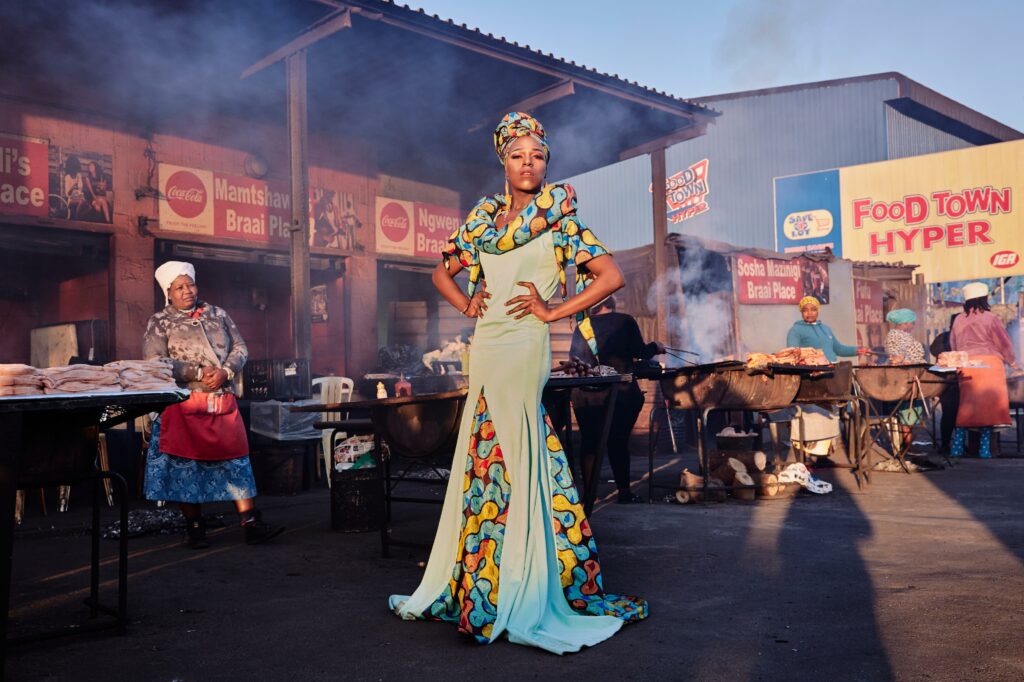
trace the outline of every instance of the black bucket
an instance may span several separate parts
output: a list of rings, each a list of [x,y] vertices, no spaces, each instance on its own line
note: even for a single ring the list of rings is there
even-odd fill
[[[344,532],[363,532],[379,530],[383,522],[384,512],[384,485],[375,468],[364,468],[331,472],[331,524],[332,530]]]

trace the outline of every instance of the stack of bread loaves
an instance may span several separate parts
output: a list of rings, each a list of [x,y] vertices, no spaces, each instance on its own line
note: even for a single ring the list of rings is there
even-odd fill
[[[100,393],[121,392],[121,387],[119,373],[116,369],[82,364],[71,365],[48,368],[41,370],[44,377],[45,393],[50,394],[79,393]]]
[[[104,367],[118,372],[120,384],[124,391],[149,391],[172,390],[178,386],[173,378],[172,367],[168,364],[158,360],[149,361],[135,360],[122,360],[109,363]]]

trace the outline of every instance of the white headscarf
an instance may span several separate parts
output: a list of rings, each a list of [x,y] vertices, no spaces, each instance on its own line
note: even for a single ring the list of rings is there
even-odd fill
[[[167,295],[168,290],[175,279],[183,275],[187,275],[195,282],[195,270],[193,265],[189,263],[180,261],[168,261],[157,268],[155,272],[155,278],[159,284],[165,296],[165,305],[169,305],[169,299]]]

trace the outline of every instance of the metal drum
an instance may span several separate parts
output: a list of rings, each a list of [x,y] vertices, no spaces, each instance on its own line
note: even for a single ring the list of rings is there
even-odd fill
[[[676,368],[670,376],[666,376],[660,379],[662,393],[674,409],[702,409],[716,406],[728,387],[728,377],[743,368],[743,363],[731,362]]]
[[[911,365],[875,366],[860,366],[854,369],[854,374],[863,395],[869,398],[887,402],[903,400],[909,398],[914,387],[914,380],[919,378],[926,373],[927,365],[921,363]],[[944,386],[928,383],[921,383],[922,390],[929,391],[931,386],[938,387],[940,393]]]
[[[395,398],[393,404],[384,404],[372,408],[371,417],[375,431],[388,445],[393,454],[416,459],[429,459],[438,455],[449,455],[455,446],[462,413],[466,400],[466,392],[451,392],[427,396],[417,396],[407,403]]]
[[[809,402],[839,400],[847,399],[853,392],[853,366],[849,361],[844,361],[818,372],[800,372],[800,385],[795,400],[801,402]]]
[[[753,374],[743,371],[728,372],[728,386],[718,402],[712,406],[717,408],[759,411],[787,408],[793,401],[800,387],[801,379],[798,374]]]
[[[938,373],[923,369],[919,378],[920,378],[920,385],[923,399],[939,397],[946,389],[949,385],[955,385],[958,381],[956,373]]]

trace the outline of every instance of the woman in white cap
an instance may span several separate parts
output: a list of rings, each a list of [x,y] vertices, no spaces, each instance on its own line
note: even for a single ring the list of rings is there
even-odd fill
[[[284,530],[264,522],[254,507],[256,488],[248,453],[247,435],[235,399],[232,382],[247,361],[248,349],[237,327],[224,310],[199,300],[194,267],[188,263],[170,260],[156,270],[155,276],[165,295],[166,307],[150,318],[143,342],[143,355],[146,360],[162,360],[171,364],[177,384],[192,390],[189,399],[169,407],[155,420],[146,464],[145,493],[148,499],[178,502],[187,524],[186,546],[199,550],[208,546],[201,503],[217,501],[233,501],[240,516],[245,541],[250,544],[264,542]]]
[[[979,457],[990,458],[992,426],[1010,424],[1009,404],[1004,363],[1016,369],[1017,365],[1012,343],[1001,321],[990,310],[988,302],[989,287],[983,282],[973,282],[963,287],[964,303],[964,314],[957,316],[950,331],[950,344],[953,351],[966,351],[970,360],[984,366],[963,368],[960,373],[960,400],[951,451],[953,457],[963,456],[968,428],[977,428],[981,430],[979,449]]]

